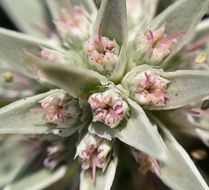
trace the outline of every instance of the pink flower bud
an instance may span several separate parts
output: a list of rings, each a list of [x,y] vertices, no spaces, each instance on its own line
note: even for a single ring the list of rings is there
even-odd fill
[[[55,95],[47,97],[40,101],[41,107],[41,109],[34,109],[31,111],[38,112],[43,112],[44,114],[44,119],[46,123],[52,123],[58,125],[63,125],[67,124],[70,125],[76,122],[78,118],[81,113],[81,110],[79,106],[78,100],[74,99],[70,97],[67,97],[63,95],[57,96],[58,95]]]
[[[75,157],[79,157],[82,163],[82,168],[83,170],[87,170],[92,169],[92,177],[94,182],[96,179],[96,169],[102,169],[102,171],[104,171],[108,163],[109,159],[111,155],[110,153],[112,148],[111,142],[105,139],[103,139],[94,135],[88,134],[84,136],[84,137],[77,146],[76,155]]]
[[[160,29],[156,31],[146,30],[143,36],[141,36],[138,38],[137,47],[137,52],[140,54],[138,55],[141,59],[142,58],[147,62],[151,64],[158,64],[171,54],[174,49],[176,48],[177,38],[178,37],[184,34],[183,32],[177,32],[169,36],[166,35],[165,31],[165,27],[161,27]]]
[[[87,41],[84,44],[84,52],[88,60],[90,65],[98,71],[105,74],[110,75],[114,69],[119,60],[119,56],[118,58],[119,52],[119,47],[115,41],[113,40],[108,39],[107,37],[103,37],[99,35],[95,35]]]
[[[170,81],[161,77],[161,76],[150,71],[146,71],[138,75],[135,80],[136,80],[135,85],[132,86],[131,89],[133,92],[135,97],[139,104],[144,105],[148,105],[161,106],[165,104],[166,99],[170,98],[169,97],[166,92],[167,86]]]
[[[63,8],[61,12],[61,18],[57,20],[54,21],[55,24],[63,39],[64,39],[72,46],[77,46],[79,40],[81,41],[87,39],[87,37],[89,33],[90,23],[90,19],[89,21],[90,16],[86,10],[81,6],[73,6],[72,4],[66,8]]]
[[[128,105],[127,104],[118,94],[111,90],[107,90],[107,91],[99,93],[94,94],[90,96],[88,101],[92,109],[93,115],[93,121],[97,122],[101,122],[107,125],[112,128],[116,127],[124,118],[127,113],[128,109]]]

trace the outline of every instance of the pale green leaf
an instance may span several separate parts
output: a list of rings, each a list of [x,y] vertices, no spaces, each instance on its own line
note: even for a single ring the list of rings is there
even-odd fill
[[[107,0],[103,0],[100,7],[98,14],[96,18],[95,29],[95,31],[97,34],[101,26],[102,31],[102,35],[116,40],[119,45],[123,44],[127,39],[127,25],[126,6],[126,0],[119,0],[121,1],[115,0],[110,0],[112,1]]]
[[[25,66],[24,61],[27,52],[40,54],[40,50],[41,50],[40,46],[51,47],[53,46],[49,42],[40,40],[30,36],[16,32],[15,32],[1,28],[0,29],[0,40],[1,44],[0,49],[0,54],[1,64],[8,66],[13,69],[13,70],[23,74],[29,77],[35,78],[34,73],[33,73],[31,68]]]
[[[107,167],[104,172],[102,171],[97,171],[96,180],[95,185],[92,179],[92,176],[90,171],[82,171],[80,175],[80,190],[110,190],[114,179],[118,162],[118,158],[116,154],[116,150],[114,150],[113,153],[113,155]]]
[[[189,41],[190,41],[193,36],[197,25],[207,10],[209,5],[209,0],[177,0],[172,4],[158,16],[157,16],[149,26],[153,29],[158,29],[165,24],[166,26],[166,33],[169,35],[178,32],[185,32],[185,35],[180,38],[182,39],[179,39],[178,48],[176,51],[182,48]]]
[[[127,118],[127,122],[125,122],[113,129],[112,129],[105,125],[100,123],[93,123],[89,126],[89,130],[90,132],[99,136],[107,139],[110,140],[114,138],[117,138],[123,142],[139,150],[160,160],[165,160],[166,151],[165,146],[159,133],[158,132],[157,127],[155,126],[151,123],[141,107],[136,103],[133,101],[129,99],[127,99],[129,105],[130,111],[130,116],[131,117]]]
[[[127,53],[127,44],[123,44],[121,48],[119,57],[119,61],[116,65],[115,69],[114,69],[112,74],[111,75],[109,79],[112,81],[115,81],[113,82],[118,83],[120,81],[124,74],[126,68],[127,58],[126,60],[127,55],[126,57]]]
[[[11,184],[6,186],[3,190],[42,190],[52,184],[56,182],[64,176],[66,171],[66,167],[62,166],[54,171],[51,171],[47,169],[43,169],[37,172],[19,180]]]
[[[163,128],[163,138],[168,150],[167,162],[165,163],[161,163],[160,166],[160,173],[156,174],[161,178],[163,182],[173,189],[178,190],[186,189],[193,190],[208,190],[209,187],[207,185],[197,169],[189,156],[183,148],[178,143],[167,129]]]
[[[104,84],[108,83],[107,79],[103,76],[93,71],[73,66],[72,62],[72,66],[68,66],[60,64],[53,62],[48,62],[40,58],[31,56],[26,60],[32,64],[36,64],[46,76],[48,82],[57,86],[65,90],[72,96],[76,98],[83,98],[88,97],[89,94],[97,87],[103,84]]]
[[[21,0],[1,0],[0,3],[6,11],[7,13],[13,21],[19,28],[21,30],[24,32],[40,37],[46,37],[46,33],[45,35],[44,32],[47,32],[47,27],[46,16],[47,16],[44,11],[44,7],[42,5],[41,1],[35,0],[27,0],[29,1]]]

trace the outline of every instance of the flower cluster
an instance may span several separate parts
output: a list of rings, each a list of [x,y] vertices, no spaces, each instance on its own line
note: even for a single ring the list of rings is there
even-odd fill
[[[98,137],[94,135],[86,134],[78,145],[77,147],[76,154],[75,158],[76,157],[78,156],[82,162],[82,168],[83,170],[87,170],[92,169],[92,176],[94,182],[96,179],[96,169],[98,168],[103,170],[101,171],[104,171],[110,159],[111,155],[112,143],[109,141]]]
[[[161,76],[151,71],[146,71],[136,76],[135,80],[134,85],[130,87],[132,92],[133,92],[135,98],[141,106],[142,105],[148,105],[161,106],[165,104],[166,100],[166,99],[170,99],[170,98],[166,91],[168,85],[170,81],[161,77]]]
[[[59,125],[69,124],[73,122],[73,123],[77,120],[81,113],[81,109],[79,107],[78,100],[74,99],[70,97],[66,97],[64,96],[60,97],[55,95],[56,96],[49,96],[45,98],[40,101],[41,107],[41,108],[34,109],[31,111],[39,112],[43,112],[44,114],[44,119],[46,123],[50,123],[54,124]]]
[[[119,60],[119,56],[118,58],[119,52],[119,47],[116,42],[117,41],[111,40],[109,38],[101,36],[99,33],[98,35],[94,35],[94,36],[84,43],[84,52],[88,60],[90,65],[98,71],[107,75],[110,75],[114,69]]]
[[[158,30],[154,31],[150,30],[146,30],[143,36],[141,36],[138,38],[136,46],[138,54],[145,60],[150,64],[158,64],[168,57],[176,47],[177,41],[177,37],[178,37],[184,34],[183,32],[178,32],[171,35],[166,35],[165,30],[167,29],[164,27],[162,27]]]
[[[60,19],[56,19],[54,22],[57,28],[63,39],[65,39],[65,44],[66,46],[70,45],[74,47],[78,47],[80,46],[80,42],[79,44],[78,41],[85,40],[88,36],[89,27],[90,23],[89,18],[90,17],[87,11],[83,7],[79,5],[75,6],[73,6],[71,2],[68,2],[66,10],[64,7],[61,11],[61,14]]]
[[[91,107],[93,114],[93,121],[97,122],[101,122],[107,125],[112,128],[114,128],[118,126],[119,124],[124,118],[127,113],[128,109],[128,105],[127,104],[118,94],[111,90],[107,90],[107,91],[99,93],[94,94],[90,96],[88,101]]]

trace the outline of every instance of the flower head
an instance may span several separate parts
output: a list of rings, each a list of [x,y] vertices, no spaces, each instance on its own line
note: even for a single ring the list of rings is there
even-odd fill
[[[182,35],[185,33],[181,32],[178,32],[173,34],[169,36],[165,33],[165,27],[161,27],[160,29],[156,31],[146,30],[143,36],[140,36],[138,39],[136,47],[137,47],[137,52],[141,55],[139,56],[144,57],[144,60],[151,64],[157,64],[164,60],[165,58],[169,56],[176,47],[177,39],[177,37]]]
[[[63,39],[65,39],[65,41],[74,47],[78,44],[78,41],[81,41],[86,39],[88,35],[89,31],[90,22],[88,18],[90,17],[85,9],[81,6],[80,5],[74,6],[70,3],[68,3],[68,5],[66,9],[64,7],[61,11],[61,18],[54,21],[55,24],[57,28]]]
[[[91,66],[100,72],[109,75],[111,74],[119,60],[119,56],[118,58],[119,52],[119,47],[116,42],[115,40],[110,40],[110,39],[106,37],[102,37],[99,33],[98,35],[94,35],[94,36],[84,43],[84,52]]]
[[[71,98],[72,97],[60,96],[53,95],[45,98],[40,101],[41,107],[41,109],[35,109],[32,111],[39,111],[44,113],[44,119],[46,123],[52,123],[58,125],[71,124],[75,122],[78,118],[81,113],[81,110],[79,106],[78,100]]]
[[[104,171],[107,165],[111,155],[110,156],[110,152],[112,148],[111,142],[105,139],[103,139],[94,135],[86,134],[79,144],[78,144],[76,152],[76,157],[78,156],[82,162],[82,169],[85,170],[92,169],[92,176],[94,181],[95,181],[96,175],[96,168],[102,169],[102,171]]]
[[[93,114],[93,121],[98,122],[96,121],[101,122],[107,125],[112,128],[116,127],[124,118],[127,113],[128,109],[128,105],[127,104],[118,94],[111,90],[107,90],[107,91],[99,93],[96,93],[90,96],[88,101],[91,107]]]
[[[131,90],[132,90],[135,96],[135,97],[141,105],[156,105],[160,106],[165,104],[166,99],[170,98],[169,97],[166,92],[166,90],[167,86],[170,81],[161,77],[161,76],[150,71],[147,71],[140,74],[136,77],[136,81],[137,81]]]

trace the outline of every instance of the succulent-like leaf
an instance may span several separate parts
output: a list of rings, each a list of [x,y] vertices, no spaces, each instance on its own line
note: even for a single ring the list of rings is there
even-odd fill
[[[52,126],[47,126],[44,121],[42,113],[34,113],[31,109],[37,108],[39,106],[38,102],[44,98],[46,97],[60,92],[60,90],[50,90],[52,91],[31,97],[25,98],[23,99],[10,104],[0,109],[0,134],[46,134],[53,133],[54,127]]]
[[[56,182],[63,177],[66,171],[66,167],[62,166],[54,171],[51,171],[47,169],[43,169],[37,172],[17,181],[6,186],[5,186],[4,190],[17,190],[24,189],[37,190],[41,190]]]
[[[19,1],[13,0],[1,0],[0,3],[7,12],[7,13],[13,21],[18,27],[21,30],[30,34],[32,34],[39,37],[46,37],[47,30],[48,30],[47,26],[46,17],[48,15],[45,15],[43,6],[42,5],[41,1],[33,0],[28,1],[20,0]]]
[[[148,118],[140,106],[136,103],[130,99],[128,99],[127,98],[130,109],[130,117],[122,124],[113,129],[112,129],[105,125],[100,123],[93,123],[89,126],[89,130],[90,132],[99,136],[107,139],[110,140],[114,138],[117,138],[123,142],[137,149],[162,161],[166,159],[165,156],[165,150],[166,152],[165,146],[159,133],[158,132],[157,127],[152,125]]]
[[[172,34],[178,32],[185,32],[185,34],[179,42],[178,44],[178,48],[177,50],[181,49],[193,36],[197,25],[205,13],[207,9],[209,4],[209,0],[199,0],[201,1],[195,0],[177,0],[172,4],[158,16],[156,17],[150,25],[151,28],[155,29],[159,29],[162,25],[166,24],[166,33],[168,34]]]
[[[103,0],[100,7],[97,17],[95,25],[95,31],[97,34],[100,29],[102,30],[102,35],[116,40],[119,45],[123,44],[127,39],[127,25],[126,6],[126,1],[124,0],[119,0],[121,1],[115,0],[110,0],[112,1],[107,0]]]
[[[30,157],[25,156],[28,154],[28,150],[31,150],[30,144],[24,142],[22,137],[13,136],[5,140],[1,146],[0,153],[0,179],[1,177],[0,183],[0,187],[1,189],[4,185],[8,184],[13,181],[18,174],[28,165],[37,153],[37,151],[33,151],[30,153]]]
[[[40,46],[44,46],[48,47],[52,46],[49,42],[43,41],[29,36],[25,34],[22,34],[8,30],[1,28],[0,29],[0,40],[1,44],[0,49],[0,58],[2,63],[0,64],[8,65],[14,70],[27,76],[30,77],[35,78],[34,73],[30,70],[32,69],[28,67],[27,68],[25,64],[23,64],[26,53],[27,52],[31,52],[35,53],[40,52]]]
[[[31,63],[32,64],[36,64],[41,70],[46,75],[47,81],[66,90],[70,95],[76,98],[83,98],[88,97],[89,94],[97,87],[103,84],[104,84],[108,83],[107,79],[103,76],[93,71],[85,69],[83,69],[73,66],[73,62],[71,68],[69,65],[68,67],[64,65],[53,62],[49,62],[37,57],[28,57],[27,61]]]
[[[208,71],[200,70],[180,70],[173,72],[165,72],[164,73],[162,69],[155,69],[147,65],[139,65],[141,66],[134,67],[134,69],[129,72],[124,78],[122,83],[125,88],[129,89],[133,82],[132,82],[138,74],[148,71],[152,71],[157,74],[170,81],[167,88],[167,94],[171,97],[166,102],[164,106],[146,106],[147,108],[152,109],[162,109],[166,110],[178,108],[193,103],[198,100],[207,96],[208,96],[209,92],[208,79],[209,81],[209,73]]]
[[[80,175],[80,190],[110,190],[114,179],[118,162],[117,152],[118,151],[114,149],[112,158],[111,159],[107,167],[104,172],[102,171],[97,171],[97,174],[95,184],[92,178],[91,172],[87,171],[82,171]]]

